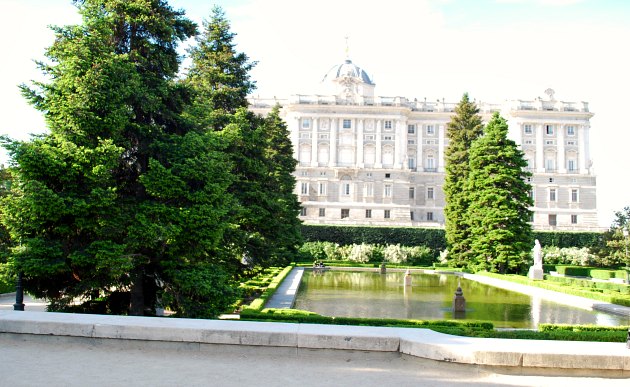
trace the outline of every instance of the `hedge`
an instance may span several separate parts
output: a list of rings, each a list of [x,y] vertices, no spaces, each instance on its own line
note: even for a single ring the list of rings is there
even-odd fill
[[[589,277],[591,268],[587,267],[579,266],[564,266],[558,265],[556,268],[557,274],[578,277]]]
[[[431,249],[435,257],[446,248],[444,229],[409,227],[382,227],[360,226],[316,225],[302,225],[302,234],[306,242],[325,241],[346,245],[359,244],[364,243],[368,244],[393,245],[399,244],[405,246],[425,246]]]
[[[278,287],[290,272],[293,268],[293,265],[289,265],[282,270],[278,275],[274,277],[267,287],[263,292],[260,297],[255,299],[248,305],[243,307],[241,313],[245,312],[258,311],[262,310],[267,300],[274,294]]]
[[[327,241],[345,245],[365,243],[370,244],[398,244],[406,246],[428,246],[437,258],[438,253],[446,249],[445,230],[440,228],[400,227],[349,226],[337,225],[310,225],[302,224],[301,229],[305,241]],[[540,241],[542,246],[555,246],[560,248],[575,247],[579,248],[597,245],[603,236],[602,232],[539,231],[534,231],[533,236]]]

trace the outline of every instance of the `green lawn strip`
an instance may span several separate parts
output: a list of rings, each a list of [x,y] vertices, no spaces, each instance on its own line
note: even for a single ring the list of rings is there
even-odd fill
[[[523,276],[517,275],[504,275],[495,273],[483,272],[479,272],[475,274],[531,286],[559,292],[571,295],[577,296],[624,306],[630,306],[630,295],[619,292],[621,291],[614,290],[618,284],[610,284],[610,289],[604,289],[598,288],[596,283],[589,281],[589,287],[580,286],[571,281],[567,282],[562,280],[556,281],[556,277],[546,276],[544,281],[535,281]],[[626,287],[629,285],[621,285]]]

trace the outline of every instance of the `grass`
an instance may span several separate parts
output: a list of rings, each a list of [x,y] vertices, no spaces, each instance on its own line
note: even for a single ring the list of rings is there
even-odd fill
[[[485,272],[478,272],[477,275],[480,275],[512,282],[559,292],[571,295],[577,296],[624,306],[630,306],[630,294],[626,294],[612,289],[604,289],[598,288],[596,284],[592,283],[595,286],[581,286],[568,282],[557,282],[554,280],[546,279],[542,281],[536,281],[532,280],[527,277],[519,275],[507,275]]]

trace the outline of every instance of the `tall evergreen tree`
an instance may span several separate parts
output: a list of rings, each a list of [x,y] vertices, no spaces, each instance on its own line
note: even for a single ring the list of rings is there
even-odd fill
[[[16,170],[15,193],[3,201],[3,221],[18,246],[13,249],[13,270],[24,272],[26,289],[36,296],[48,299],[53,310],[90,310],[97,300],[105,300],[102,312],[136,314],[151,313],[157,305],[170,306],[182,316],[213,316],[233,300],[233,275],[220,248],[232,203],[225,191],[233,183],[219,135],[197,131],[190,121],[182,119],[182,112],[191,99],[187,86],[175,81],[180,62],[176,46],[196,32],[195,24],[161,0],[83,0],[75,2],[84,20],[81,25],[55,28],[56,40],[46,53],[48,61],[39,65],[50,81],[23,88],[24,94],[37,109],[44,113],[50,133],[25,142],[4,139]],[[85,302],[80,306],[71,305],[77,298]]]
[[[254,65],[245,54],[237,52],[233,43],[233,34],[222,10],[215,6],[209,21],[204,21],[204,30],[197,40],[197,46],[190,50],[192,64],[185,81],[193,90],[193,103],[187,113],[191,120],[205,130],[213,130],[219,133],[231,161],[234,180],[228,191],[238,203],[231,213],[233,225],[225,235],[224,245],[235,255],[244,257],[249,265],[285,264],[296,251],[300,240],[298,215],[299,205],[293,192],[296,181],[292,175],[295,168],[289,134],[276,109],[265,119],[247,111],[248,104],[246,96],[254,87],[254,83],[250,80],[249,71]]]
[[[222,130],[230,121],[230,117],[240,108],[248,107],[247,95],[255,88],[255,83],[250,78],[249,73],[256,63],[250,61],[246,54],[237,51],[233,42],[235,34],[231,32],[230,24],[221,8],[215,5],[212,10],[211,19],[203,21],[203,31],[196,38],[196,46],[188,50],[193,64],[187,72],[186,83],[191,86],[194,93],[193,102],[188,112],[194,119],[195,123],[205,129]]]
[[[508,130],[507,121],[495,112],[492,118],[486,127],[484,135],[474,142],[470,150],[469,162],[470,170],[466,188],[469,200],[467,215],[470,226],[471,246],[471,254],[469,265],[472,269],[505,272],[520,272],[529,260],[532,243],[532,233],[530,223],[532,200],[529,194],[531,187],[525,180],[532,174],[525,170],[527,163],[522,152],[518,148],[515,142],[507,138]]]
[[[448,253],[448,259],[451,265],[458,267],[466,267],[467,255],[470,251],[470,233],[467,221],[468,193],[466,189],[469,173],[469,151],[472,144],[483,132],[483,125],[479,110],[475,103],[470,100],[466,92],[455,109],[455,114],[447,125],[447,136],[450,142],[445,152],[446,169],[444,188],[446,205],[444,210],[445,214],[445,228]]]

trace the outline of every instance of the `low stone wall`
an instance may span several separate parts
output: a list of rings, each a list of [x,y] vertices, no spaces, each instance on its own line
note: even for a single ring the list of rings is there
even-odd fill
[[[137,340],[152,342],[236,345],[293,349],[297,351],[319,349],[401,353],[417,357],[441,361],[490,366],[501,366],[533,369],[538,368],[576,370],[613,371],[618,376],[630,377],[630,350],[622,343],[600,343],[470,338],[447,335],[424,329],[397,328],[280,323],[120,316],[86,315],[40,312],[0,311],[0,334],[49,335],[60,337],[96,339]]]

